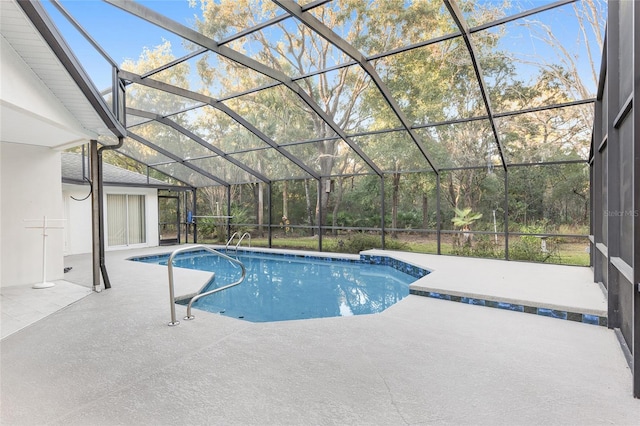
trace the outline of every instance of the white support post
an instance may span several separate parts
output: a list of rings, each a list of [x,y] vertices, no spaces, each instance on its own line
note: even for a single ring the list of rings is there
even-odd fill
[[[66,219],[48,219],[45,215],[42,220],[42,225],[32,226],[27,226],[24,228],[33,229],[42,229],[42,282],[34,284],[32,288],[37,289],[49,288],[55,286],[55,283],[47,282],[46,277],[46,261],[47,257],[46,252],[46,239],[48,235],[47,232],[48,229],[63,229],[65,225],[50,225],[49,222],[64,222]],[[25,219],[25,222],[35,222],[40,221],[39,219]]]

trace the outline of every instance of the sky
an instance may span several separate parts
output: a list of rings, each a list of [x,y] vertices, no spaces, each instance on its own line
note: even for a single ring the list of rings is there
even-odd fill
[[[143,46],[150,47],[161,44],[163,38],[171,37],[178,41],[179,38],[153,25],[144,23],[139,19],[99,0],[61,0],[60,2],[100,44],[112,55],[114,60],[119,63],[126,59],[138,59]],[[137,2],[173,18],[184,17],[177,20],[186,25],[193,21],[192,16],[200,11],[196,8],[190,8],[187,0],[149,0]],[[51,13],[55,23],[64,27],[65,31],[70,27],[59,14],[49,1],[43,0],[47,12]],[[135,34],[135,39],[131,36]]]
[[[173,53],[178,56],[188,53],[183,47],[181,38],[98,0],[62,0],[61,4],[90,34],[118,65],[127,60],[137,60],[145,47],[151,49],[167,40],[171,41]],[[43,4],[80,61],[100,89],[111,85],[109,66],[68,22],[49,1],[45,0]],[[190,8],[186,0],[154,0],[140,2],[148,7],[173,17],[184,17],[181,23],[188,24],[188,17],[192,17],[199,10]]]
[[[116,63],[120,64],[126,60],[137,60],[145,47],[151,49],[167,40],[171,42],[173,54],[178,57],[188,53],[179,37],[158,28],[112,6],[97,0],[61,0],[62,4],[106,51]],[[72,49],[100,90],[111,85],[111,71],[106,61],[95,51],[48,1],[44,0],[43,3]],[[586,51],[580,51],[581,46],[577,42],[578,27],[575,18],[570,18],[573,11],[572,5],[568,5],[555,10],[544,12],[527,19],[549,19],[555,35],[570,46],[571,51],[581,53],[579,61],[585,79],[589,80],[591,89],[595,92],[595,84],[591,80]],[[520,25],[514,23],[505,25],[510,33],[501,40],[500,48],[510,50],[519,57],[526,58],[534,54],[551,58],[550,48],[539,40],[531,39],[527,30]],[[195,7],[189,7],[189,0],[145,0],[139,2],[156,11],[162,13],[187,26],[192,26],[196,15],[200,13],[198,0]],[[512,9],[506,10],[506,14],[517,13],[523,8],[527,9],[551,2],[550,0],[514,0]],[[535,68],[520,64],[518,70],[525,81],[531,78],[535,73]],[[481,4],[489,4],[503,3],[498,0],[480,0]],[[596,70],[599,70],[600,51],[593,51],[597,61]]]

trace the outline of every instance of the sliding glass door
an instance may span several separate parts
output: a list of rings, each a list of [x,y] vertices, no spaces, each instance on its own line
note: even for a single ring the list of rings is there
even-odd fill
[[[107,194],[107,215],[108,246],[121,246],[137,244],[146,243],[145,195]]]

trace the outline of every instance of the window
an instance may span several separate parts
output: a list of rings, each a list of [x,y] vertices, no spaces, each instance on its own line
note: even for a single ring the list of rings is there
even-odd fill
[[[146,243],[145,203],[145,195],[133,195],[107,194],[107,214],[108,246],[119,246]]]

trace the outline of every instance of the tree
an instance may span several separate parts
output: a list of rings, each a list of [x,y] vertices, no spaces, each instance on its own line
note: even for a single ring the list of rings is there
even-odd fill
[[[167,159],[153,150],[131,139],[126,139],[124,146],[119,150],[135,159],[120,155],[117,151],[108,150],[103,153],[104,161],[117,166],[143,174],[149,172],[150,176],[164,181],[171,184],[182,184],[178,180],[174,179],[171,166],[167,164],[157,168],[166,170],[167,174],[155,169],[148,170],[144,164],[155,164]],[[184,108],[186,100],[155,90],[133,84],[126,88],[127,106],[147,111],[160,113],[168,111],[177,111]],[[171,52],[171,43],[165,40],[160,44],[152,48],[144,48],[137,60],[125,60],[121,65],[121,69],[141,74],[175,59]],[[168,142],[163,130],[151,123],[144,124],[147,120],[139,120],[142,124],[138,125],[129,118],[128,126],[135,132],[149,140],[161,143]],[[188,65],[182,64],[164,71],[155,77],[168,83],[183,86],[188,86],[187,77],[189,70]],[[186,176],[180,176],[179,180],[188,180]],[[168,148],[173,148],[174,144],[168,144]]]
[[[471,208],[464,208],[462,209],[454,208],[455,216],[452,220],[453,224],[457,227],[463,231],[463,235],[465,240],[465,245],[470,246],[471,244],[472,236],[469,232],[472,224],[483,216],[482,213],[473,213]],[[456,240],[454,244],[459,245],[459,240]]]
[[[295,142],[311,138],[320,140],[315,145],[315,161],[321,175],[329,176],[339,155],[336,135],[332,128],[315,113],[312,109],[284,87],[276,87],[227,103],[233,108],[272,138],[280,143]],[[258,50],[253,57],[271,67],[288,75],[302,75],[311,70],[327,67],[334,52],[329,44],[311,33],[304,25],[289,20],[276,24],[273,30],[283,33],[277,39],[262,31],[231,43],[231,47],[244,53],[252,49]],[[331,119],[345,129],[356,116],[351,113],[359,93],[368,83],[347,69],[341,69],[334,75],[324,74],[298,82]],[[278,8],[265,2],[255,1],[227,1],[218,2],[202,2],[203,18],[195,23],[199,30],[216,39],[220,39],[225,33],[239,31],[275,14]],[[199,64],[200,73],[214,79],[227,90],[232,90],[237,80],[231,77],[229,70],[243,74],[246,69],[240,65],[227,63],[227,70],[211,69],[201,60]],[[316,210],[319,215],[321,207],[325,218],[329,192],[320,191],[322,198],[318,200]],[[252,82],[242,81],[243,89],[253,87]],[[329,13],[328,19],[338,19],[335,14]]]
[[[416,2],[406,7],[403,1],[370,2],[362,0],[342,0],[311,11],[317,18],[360,51],[368,53],[385,51],[455,31],[451,22],[440,13],[440,1]],[[316,152],[310,156],[321,176],[331,176],[341,157],[355,153],[341,149],[341,143],[334,130],[306,104],[284,87],[280,86],[232,100],[228,104],[275,140],[282,142],[302,141],[306,138],[319,141],[308,147]],[[397,126],[399,121],[374,88],[370,76],[357,65],[299,79],[298,83],[330,119],[347,133],[367,129]],[[292,19],[287,19],[263,30],[230,42],[229,46],[276,70],[292,76],[302,76],[310,72],[352,60],[302,24]],[[431,99],[437,99],[448,90],[446,81],[464,86],[465,82],[441,64],[460,54],[445,43],[444,48],[433,46],[418,50],[420,54],[430,56],[429,69],[425,69],[419,55],[395,55],[376,61],[376,68],[413,122],[423,122],[443,117],[442,108],[433,110]],[[233,1],[201,1],[203,16],[196,23],[197,30],[217,40],[277,15],[275,6],[257,0]],[[243,90],[263,83],[250,76],[239,84],[240,79],[230,75],[247,71],[243,66],[218,59],[212,62],[225,65],[214,70],[203,58],[197,67],[208,87],[213,80],[228,91]],[[316,214],[326,218],[329,198],[331,191],[327,184],[316,202]],[[403,171],[397,160],[391,170]],[[486,8],[482,13],[495,13],[496,9]],[[400,75],[404,69],[410,70],[404,78]],[[466,82],[474,78],[468,73]]]
[[[175,153],[184,159],[196,157],[203,154],[210,154],[211,152],[180,134],[175,130],[156,122],[141,119],[141,125],[129,126],[132,131],[153,143]],[[192,101],[165,92],[134,84],[127,87],[127,106],[145,111],[166,115],[184,110]],[[126,59],[121,66],[122,69],[138,74],[146,73],[176,59],[171,50],[170,41],[165,41],[152,49],[145,48],[136,61]],[[206,210],[199,210],[206,215],[226,215],[226,188],[221,186],[205,186],[198,191],[206,202]],[[188,63],[182,63],[156,74],[151,77],[169,84],[188,89],[190,84],[189,78],[190,68]],[[122,149],[147,163],[161,163],[167,159],[148,147],[129,139]],[[197,172],[184,169],[179,165],[169,163],[160,166],[186,182],[197,178]],[[169,118],[184,127],[191,127],[189,114],[176,114]],[[200,126],[201,129],[213,130],[208,126]],[[224,126],[226,122],[222,121],[219,124]],[[220,173],[217,169],[213,174]],[[174,167],[181,167],[180,171]]]
[[[281,13],[275,4],[258,0],[200,1],[202,15],[194,22],[197,30],[235,50],[291,78],[316,103],[328,119],[349,134],[376,130],[374,135],[349,137],[348,142],[360,148],[384,171],[390,207],[392,229],[400,227],[402,209],[422,209],[422,227],[428,227],[428,195],[435,187],[434,180],[419,178],[430,168],[423,156],[365,70],[359,66],[337,67],[353,60],[292,17],[236,39],[227,37],[277,16]],[[485,215],[503,201],[497,166],[501,167],[495,137],[487,120],[434,126],[430,123],[487,115],[469,53],[461,36],[447,40],[375,59],[372,64],[410,124],[420,128],[415,130],[437,167],[451,169],[441,173],[443,193],[449,207],[445,224],[462,206]],[[377,220],[374,213],[360,214],[378,203],[380,177],[363,177],[347,194],[348,175],[371,172],[369,167],[296,92],[270,78],[209,51],[199,56],[195,65],[200,81],[189,78],[186,63],[153,77],[225,100],[221,102],[322,176],[319,191],[313,191],[310,178],[296,188],[304,191],[309,208],[304,220],[312,226],[331,217],[334,228],[340,225],[340,210],[349,208],[363,216],[361,223]],[[457,26],[442,10],[441,1],[406,2],[401,0],[377,2],[362,0],[338,0],[313,9],[309,12],[361,52],[369,56],[456,32]],[[474,32],[472,36],[495,111],[509,111],[570,101],[584,94],[587,87],[569,50],[559,50],[565,61],[543,64],[539,73],[530,75],[532,82],[524,82],[501,43],[506,32],[501,27]],[[587,106],[536,112],[497,120],[509,162],[537,162],[583,158],[588,141]],[[218,109],[208,106],[171,117],[192,129],[204,139],[263,174],[284,181],[281,190],[283,214],[289,216],[290,180],[297,171],[283,156]],[[535,220],[545,214],[536,205],[539,199],[568,200],[561,196],[568,191],[578,198],[585,194],[579,182],[585,177],[567,167],[563,185],[550,186],[550,172],[530,173],[542,180],[538,190],[516,196],[516,216]],[[138,125],[136,131],[192,159],[204,149],[176,136],[175,131],[153,124]],[[503,16],[503,3],[463,1],[459,4],[471,27]],[[184,99],[133,86],[130,93],[138,98],[131,105],[146,109],[165,103],[170,112],[186,107]],[[252,206],[260,226],[263,221],[263,185],[237,168],[219,168],[226,180],[251,185]],[[128,64],[126,68],[140,73],[172,59],[167,42],[153,51],[146,50],[137,63]],[[597,0],[585,0],[573,10],[580,12],[582,33],[597,21]],[[530,30],[552,45],[560,43],[549,27],[529,21]],[[227,198],[221,187],[201,191],[208,198],[211,211]],[[578,203],[565,202],[564,218],[571,216]],[[532,182],[511,183],[510,194],[516,186],[525,190]],[[213,167],[213,160],[196,160]],[[332,66],[331,72],[315,73]],[[315,196],[315,218],[311,203]]]
[[[529,32],[532,39],[539,41],[547,47],[541,46],[538,53],[523,55],[510,55],[511,60],[529,67],[533,66],[539,70],[534,82],[530,86],[512,85],[510,90],[516,90],[521,92],[513,109],[550,105],[576,100],[589,99],[594,97],[598,82],[599,55],[602,52],[606,19],[606,2],[602,0],[581,0],[570,5],[555,9],[552,13],[562,17],[562,25],[566,27],[560,30],[543,21],[533,18],[520,21],[519,25]],[[567,158],[568,154],[572,154],[576,158],[588,159],[591,127],[593,122],[593,105],[587,104],[558,110],[534,112],[519,120],[510,120],[513,125],[505,131],[519,133],[520,145],[513,152],[517,161],[532,156],[533,162],[551,160],[556,156]],[[568,32],[574,30],[573,39],[569,40]],[[525,141],[527,136],[533,140]],[[517,129],[520,125],[526,128]]]

